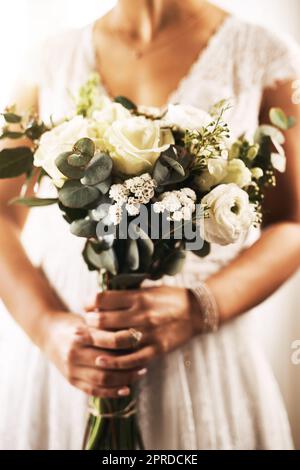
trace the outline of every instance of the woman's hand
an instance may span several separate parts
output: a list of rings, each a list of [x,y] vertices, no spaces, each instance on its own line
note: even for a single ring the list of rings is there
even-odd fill
[[[198,304],[188,289],[167,287],[158,287],[146,288],[134,291],[107,291],[99,295],[95,307],[87,315],[87,324],[92,328],[106,331],[108,341],[111,334],[111,341],[106,346],[113,351],[119,351],[119,355],[113,354],[107,351],[97,355],[96,364],[106,370],[133,370],[147,367],[150,361],[179,347],[184,344],[201,331],[201,317]]]
[[[72,385],[80,389],[88,395],[98,397],[108,397],[115,398],[130,395],[130,390],[129,385],[134,382],[143,377],[147,371],[138,369],[129,371],[111,371],[103,370],[96,362],[97,357],[102,354],[102,349],[97,348],[110,348],[112,344],[117,344],[116,333],[110,333],[102,332],[93,328],[89,328],[81,317],[74,314],[63,312],[55,312],[49,315],[50,320],[47,325],[47,343],[43,349],[49,358]]]

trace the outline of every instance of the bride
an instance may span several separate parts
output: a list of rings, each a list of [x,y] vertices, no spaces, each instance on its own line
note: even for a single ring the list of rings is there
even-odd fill
[[[259,121],[267,123],[269,107],[280,107],[298,119],[298,124],[286,134],[287,172],[278,179],[278,186],[270,191],[265,200],[266,224],[261,234],[253,232],[245,240],[227,247],[213,246],[210,255],[202,261],[190,254],[182,273],[174,279],[166,277],[162,283],[148,284],[138,291],[106,293],[97,297],[97,284],[94,274],[88,272],[81,258],[82,241],[71,235],[56,206],[31,211],[6,204],[21,191],[22,179],[16,183],[6,179],[0,183],[0,295],[11,315],[3,314],[0,320],[1,339],[0,344],[1,379],[0,384],[0,449],[81,449],[86,420],[88,395],[114,397],[129,395],[132,382],[140,382],[141,394],[137,407],[146,449],[292,449],[293,445],[287,417],[277,385],[253,332],[251,311],[287,280],[299,267],[300,245],[300,162],[298,146],[300,129],[300,110],[292,101],[293,83],[300,71],[300,52],[295,44],[258,26],[248,24],[203,0],[119,0],[118,5],[106,15],[85,28],[71,31],[49,41],[36,61],[27,63],[13,98],[20,110],[34,106],[44,120],[51,115],[56,119],[70,112],[73,106],[72,97],[93,71],[98,73],[102,92],[111,96],[124,95],[140,105],[161,106],[176,102],[207,108],[223,97],[233,98],[234,106],[226,116],[235,136],[254,131]],[[204,334],[203,320],[206,314],[189,291],[205,281],[209,293],[215,300],[219,321],[219,331]],[[138,348],[125,352],[131,327],[143,333]],[[39,191],[45,195],[48,190],[46,182]],[[87,306],[92,304],[89,313],[84,313]]]

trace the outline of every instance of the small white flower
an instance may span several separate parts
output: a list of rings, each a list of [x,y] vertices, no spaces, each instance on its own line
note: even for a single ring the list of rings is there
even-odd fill
[[[109,197],[119,204],[121,205],[127,202],[129,194],[129,191],[124,184],[115,184],[111,186],[109,193]]]
[[[160,196],[160,200],[153,205],[154,212],[159,213],[169,212],[168,220],[178,221],[185,220],[190,220],[195,209],[196,194],[192,189],[188,188],[184,188],[177,191],[172,191],[164,193]]]
[[[115,205],[111,205],[109,209],[109,217],[114,225],[116,225],[120,224],[121,220],[122,220],[123,210],[122,206],[118,204],[113,204]]]
[[[262,169],[258,167],[254,167],[256,168],[252,168],[251,171],[252,177],[257,180],[258,180],[263,177],[264,173]]]

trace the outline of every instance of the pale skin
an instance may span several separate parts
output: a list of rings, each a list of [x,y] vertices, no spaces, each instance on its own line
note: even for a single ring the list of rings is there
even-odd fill
[[[7,205],[8,201],[19,194],[22,183],[22,177],[18,181],[6,180],[0,182],[0,296],[15,319],[35,344],[47,355],[69,382],[89,395],[104,397],[115,397],[129,395],[131,384],[144,376],[152,360],[185,344],[202,331],[201,313],[188,289],[168,287],[143,288],[137,291],[123,292],[106,292],[99,295],[84,319],[69,311],[52,289],[43,274],[32,266],[20,243],[20,234],[27,217],[27,209]],[[225,12],[200,0],[187,0],[180,2],[173,0],[120,0],[117,7],[97,23],[94,32],[94,45],[99,59],[99,70],[111,95],[125,95],[138,104],[162,106],[169,96],[226,16]],[[264,91],[261,106],[261,122],[267,122],[269,107],[276,106],[283,108],[287,114],[297,117],[297,125],[286,133],[287,172],[279,178],[278,187],[270,191],[265,204],[268,217],[261,238],[251,247],[245,250],[230,264],[206,281],[218,304],[221,324],[227,322],[263,301],[288,279],[299,268],[300,250],[300,165],[299,139],[300,135],[300,108],[292,103],[292,82],[284,82]],[[26,83],[13,98],[20,110],[37,105],[38,88]],[[136,328],[144,334],[138,348],[134,347],[129,328]],[[144,56],[137,61],[129,47],[144,51]],[[193,27],[187,32],[188,21],[195,22],[196,17],[199,27]],[[15,145],[24,145],[28,142],[19,142]],[[164,73],[172,68],[173,74]]]

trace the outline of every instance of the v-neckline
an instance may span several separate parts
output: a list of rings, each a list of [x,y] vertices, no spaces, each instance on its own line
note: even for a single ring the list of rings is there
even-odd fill
[[[193,61],[188,70],[179,81],[174,90],[170,92],[164,105],[157,107],[159,109],[164,109],[171,103],[176,103],[184,89],[194,74],[196,70],[202,67],[209,56],[211,52],[226,32],[228,27],[235,18],[233,14],[228,14],[214,33],[212,34],[204,48],[202,48],[194,61]],[[108,87],[104,82],[99,69],[97,67],[97,56],[94,41],[94,30],[96,22],[95,21],[86,26],[87,40],[82,42],[86,44],[89,59],[90,57],[89,64],[90,72],[97,75],[99,78],[100,85],[104,95],[112,99],[114,98],[109,91]],[[141,103],[139,106],[143,106]]]

